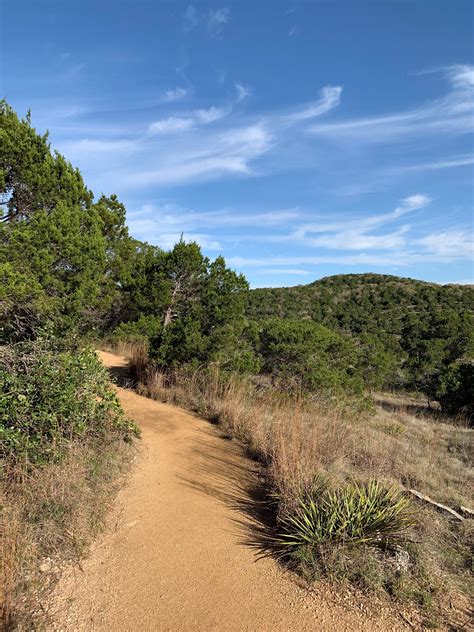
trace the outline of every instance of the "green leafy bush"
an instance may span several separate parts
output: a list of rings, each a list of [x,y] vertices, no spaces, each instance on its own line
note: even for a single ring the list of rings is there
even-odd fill
[[[137,321],[129,322],[123,322],[115,328],[111,337],[113,342],[147,342],[152,338],[158,335],[162,329],[162,316],[158,316],[141,314]]]
[[[463,413],[469,417],[471,421],[474,414],[474,360],[465,359],[450,364],[436,376],[434,394],[440,403],[443,410],[448,413],[453,414]]]
[[[260,331],[259,352],[263,360],[262,372],[276,376],[289,383],[296,381],[297,385],[308,391],[322,389],[337,390],[342,389],[355,393],[361,393],[363,389],[362,381],[355,375],[356,350],[350,338],[344,336],[311,321],[301,321],[285,319],[270,319],[263,322]]]
[[[306,546],[317,547],[326,543],[374,544],[379,545],[397,541],[414,522],[414,518],[409,499],[400,491],[393,487],[387,487],[375,479],[364,486],[354,482],[330,492],[324,480],[319,480],[311,490],[303,495],[295,512],[283,518],[282,523],[283,530],[277,542],[289,552]]]
[[[110,388],[107,371],[101,364],[93,350],[56,350],[49,344],[36,342],[2,347],[0,359],[0,436],[1,456],[8,461],[23,460],[34,463],[42,463],[60,458],[66,443],[75,439],[86,440],[114,434],[126,440],[139,433],[137,427],[125,417],[114,391]]]

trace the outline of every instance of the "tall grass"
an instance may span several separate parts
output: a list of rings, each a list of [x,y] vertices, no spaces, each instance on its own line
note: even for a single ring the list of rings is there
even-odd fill
[[[108,506],[113,499],[130,464],[134,451],[131,445],[110,436],[91,443],[75,442],[69,444],[66,451],[62,450],[62,459],[39,467],[26,467],[17,463],[8,468],[2,501],[1,566],[2,570],[1,609],[3,625],[8,630],[37,630],[48,629],[48,593],[56,581],[65,562],[80,559],[94,537],[102,528]]]

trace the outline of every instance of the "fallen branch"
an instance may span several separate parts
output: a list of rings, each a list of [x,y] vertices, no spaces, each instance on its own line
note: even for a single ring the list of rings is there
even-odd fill
[[[437,502],[433,500],[429,497],[416,490],[410,489],[409,493],[413,495],[417,498],[427,503],[432,505],[441,510],[450,514],[450,515],[458,520],[463,521],[464,517],[462,516],[454,510],[447,506]]]

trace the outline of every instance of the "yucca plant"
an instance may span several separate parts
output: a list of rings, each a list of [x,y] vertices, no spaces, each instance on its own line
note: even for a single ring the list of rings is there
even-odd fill
[[[364,485],[354,482],[348,484],[334,491],[330,491],[321,479],[313,487],[310,492],[303,495],[295,512],[281,520],[282,529],[276,541],[286,553],[303,546],[315,547],[329,542],[359,544],[386,544],[399,540],[406,530],[415,523],[414,515],[409,498],[397,488],[388,486],[374,480]]]

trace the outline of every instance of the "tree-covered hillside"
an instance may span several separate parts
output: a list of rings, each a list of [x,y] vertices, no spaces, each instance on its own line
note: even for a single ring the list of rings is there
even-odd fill
[[[438,313],[448,311],[458,314],[474,311],[474,286],[448,285],[443,286],[412,279],[394,276],[368,273],[340,275],[323,278],[310,284],[291,287],[254,289],[249,292],[247,312],[249,318],[258,320],[270,317],[308,319],[321,323],[327,326],[355,333],[386,333],[390,335],[399,335],[403,332],[404,320],[408,317],[430,318]]]
[[[364,367],[363,372],[366,383],[379,386],[415,388],[424,391],[430,398],[438,399],[446,410],[458,410],[458,395],[470,410],[474,399],[472,379],[472,359],[474,352],[473,322],[474,306],[474,288],[470,286],[452,285],[444,286],[396,276],[373,274],[348,274],[324,278],[311,284],[285,288],[266,288],[250,290],[247,300],[247,315],[251,320],[262,321],[272,318],[312,321],[352,337],[359,349],[359,370]],[[455,401],[451,401],[451,395],[454,389],[457,393]]]

